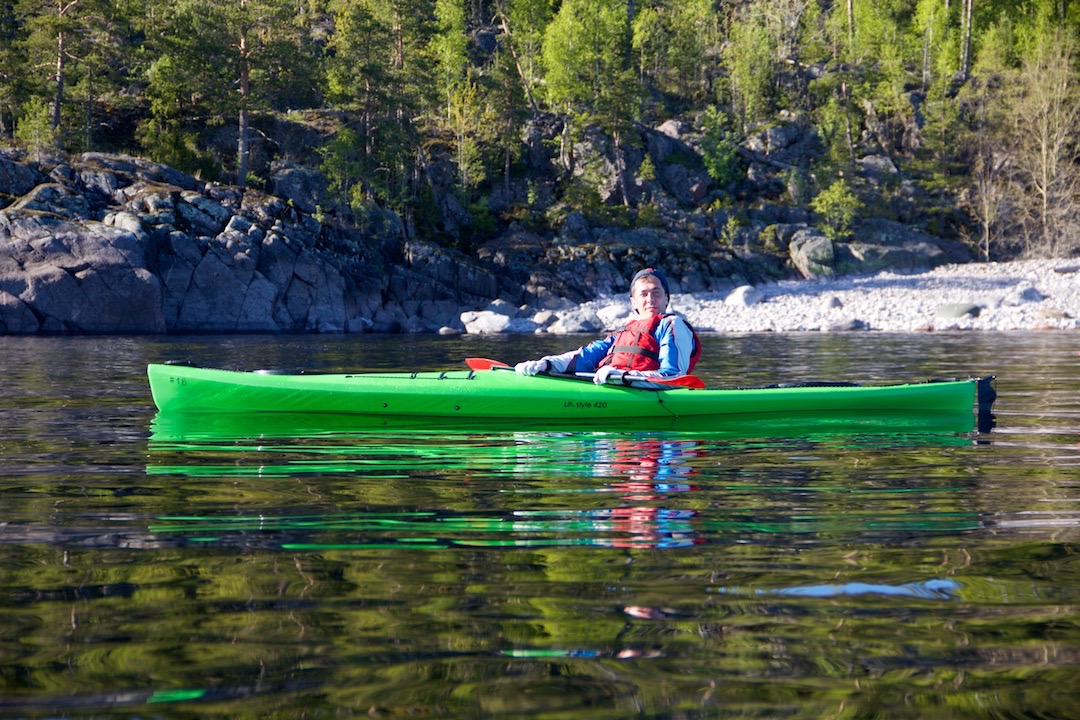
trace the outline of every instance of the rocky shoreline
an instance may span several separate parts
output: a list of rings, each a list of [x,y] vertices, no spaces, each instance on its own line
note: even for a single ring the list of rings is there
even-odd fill
[[[799,281],[784,281],[753,286],[745,285],[728,292],[680,293],[674,281],[672,309],[687,318],[699,331],[720,333],[873,331],[886,332],[920,332],[962,330],[991,331],[1080,330],[1080,262],[1074,259],[955,264],[912,275],[885,272],[873,275]],[[462,314],[468,332],[598,332],[615,328],[627,319],[630,307],[623,296],[605,296],[562,311],[522,312],[498,303],[482,311]]]
[[[0,150],[0,334],[175,333],[597,333],[620,326],[627,318],[626,283],[633,272],[647,266],[663,267],[672,286],[674,306],[703,332],[1005,330],[1076,330],[1080,316],[1080,259],[989,264],[969,263],[969,249],[892,220],[865,217],[846,241],[832,241],[807,221],[775,211],[752,222],[738,238],[719,239],[707,228],[725,226],[723,210],[696,231],[686,223],[706,216],[688,212],[668,228],[600,227],[571,211],[552,237],[517,224],[469,254],[410,237],[403,219],[386,211],[372,212],[363,228],[335,221],[321,211],[320,177],[304,169],[282,164],[271,178],[272,192],[208,183],[165,166],[132,157],[92,153],[45,162],[32,161],[16,152]]]

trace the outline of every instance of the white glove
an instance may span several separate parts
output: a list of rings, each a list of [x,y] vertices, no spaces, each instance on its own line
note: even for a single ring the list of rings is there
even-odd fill
[[[623,371],[617,369],[609,365],[601,366],[595,373],[593,380],[596,385],[603,385],[610,382],[619,383],[623,383]]]
[[[520,374],[527,376],[533,376],[539,373],[548,371],[550,368],[550,364],[547,359],[542,358],[537,360],[522,361],[515,366],[515,371]]]

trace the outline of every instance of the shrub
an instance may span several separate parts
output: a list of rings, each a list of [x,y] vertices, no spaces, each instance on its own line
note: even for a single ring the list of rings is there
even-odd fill
[[[861,203],[852,191],[845,180],[841,179],[834,182],[827,188],[817,195],[811,203],[812,209],[822,218],[824,234],[830,239],[835,240],[842,239],[850,234],[851,225],[861,207]]]
[[[702,116],[703,134],[701,146],[704,165],[711,178],[722,187],[729,186],[739,179],[739,162],[736,135],[727,129],[728,117],[714,106],[709,106]]]
[[[59,133],[52,125],[51,111],[47,103],[39,98],[31,98],[24,107],[15,131],[15,140],[33,155],[39,157],[57,149],[59,140]]]

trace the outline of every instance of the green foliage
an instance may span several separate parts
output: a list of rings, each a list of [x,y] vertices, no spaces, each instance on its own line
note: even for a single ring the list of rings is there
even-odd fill
[[[724,226],[720,232],[719,241],[721,245],[728,247],[732,247],[736,245],[741,231],[745,224],[744,218],[738,214],[733,214],[728,216]]]
[[[628,62],[630,53],[626,6],[619,0],[565,0],[545,33],[543,52],[548,100],[554,105],[575,107],[582,117],[594,119],[604,130],[617,133],[625,129],[638,112],[642,87],[635,81],[633,69]]]
[[[790,200],[794,205],[802,207],[808,204],[811,199],[813,182],[808,170],[801,167],[794,167],[784,172],[784,179]]]
[[[482,199],[474,203],[470,203],[467,208],[471,217],[471,224],[470,229],[472,238],[478,241],[482,241],[490,236],[495,231],[496,225],[496,218],[491,214],[490,209],[486,200]]]
[[[713,181],[722,187],[729,187],[739,179],[741,167],[737,151],[738,141],[737,135],[728,129],[729,121],[725,113],[714,106],[709,106],[702,115],[701,121],[703,132],[701,143],[702,158],[706,169]]]
[[[575,209],[580,212],[593,224],[602,223],[606,218],[607,213],[601,197],[594,183],[587,182],[579,178],[568,182],[563,195],[563,201],[571,209]],[[557,224],[558,216],[549,218],[553,225]]]
[[[698,103],[708,98],[710,86],[710,65],[708,58],[717,56],[723,41],[721,34],[722,17],[714,11],[712,0],[683,0],[682,2],[646,4],[634,17],[632,28],[632,44],[638,66],[639,75],[646,86],[671,95]]]
[[[638,170],[638,174],[641,179],[648,182],[652,182],[656,180],[656,169],[654,164],[650,155],[646,154]]]
[[[435,0],[436,31],[430,43],[430,52],[435,61],[441,89],[445,98],[448,118],[453,112],[454,96],[466,80],[468,60],[464,5],[458,0]]]
[[[821,139],[827,151],[828,158],[831,165],[838,168],[848,168],[854,161],[853,133],[852,128],[858,124],[860,116],[851,106],[848,100],[839,94],[839,87],[834,94],[829,95],[816,111],[816,125]],[[815,89],[820,91],[828,87],[827,83],[820,83]]]
[[[448,125],[453,133],[456,148],[455,153],[460,185],[464,190],[474,189],[486,180],[488,173],[488,163],[496,133],[495,111],[484,96],[479,85],[467,79],[452,92],[449,101]]]
[[[740,122],[744,128],[765,117],[770,108],[776,51],[774,43],[767,30],[764,17],[759,13],[750,11],[742,18],[733,22],[728,43],[723,52],[724,63],[728,70],[733,106]]]
[[[631,211],[602,205],[594,191],[601,180],[625,195],[631,174],[651,183],[659,171],[649,158],[635,169],[628,148],[641,142],[640,124],[654,127],[670,117],[701,117],[700,152],[671,153],[664,161],[706,170],[723,187],[741,176],[738,142],[743,129],[775,123],[775,108],[804,113],[816,125],[825,156],[800,158],[783,174],[792,203],[809,205],[810,167],[823,178],[851,172],[854,158],[883,149],[898,161],[907,176],[936,197],[919,205],[920,221],[951,205],[971,180],[982,137],[1012,138],[1010,173],[1019,168],[1019,137],[1032,127],[1030,100],[1048,69],[1037,61],[1050,40],[1075,36],[1080,28],[1080,4],[1049,0],[975,2],[970,29],[965,24],[964,3],[935,0],[854,0],[849,3],[761,0],[726,5],[712,0],[506,0],[467,3],[461,0],[133,0],[56,3],[45,0],[0,0],[0,136],[45,149],[139,148],[154,159],[210,179],[223,176],[223,162],[241,179],[266,176],[267,168],[230,160],[241,136],[262,145],[252,162],[283,156],[301,160],[316,134],[327,142],[320,158],[341,212],[376,206],[401,212],[409,225],[437,237],[439,195],[455,191],[466,207],[485,195],[520,202],[525,175],[523,132],[530,120],[563,122],[567,132],[546,136],[566,174],[580,177],[564,186],[565,198],[599,222],[626,222]],[[1063,207],[1038,209],[1014,201],[1010,228],[1044,226],[1069,236],[1076,203],[1046,180],[1037,182]],[[581,135],[585,127],[601,128],[603,152],[618,172],[600,179],[595,168],[582,168]],[[301,118],[313,132],[296,146],[278,134],[258,135],[278,113]],[[992,95],[1001,112],[979,119],[974,90]],[[471,43],[479,26],[492,23],[499,35],[495,44]],[[1039,196],[1030,166],[1012,192]],[[964,75],[963,50],[971,41],[971,75]],[[645,204],[634,221],[649,223],[654,210]],[[538,218],[548,209],[534,195],[530,202]],[[1058,83],[1078,79],[1075,61]],[[442,160],[452,161],[455,172],[448,177]]]
[[[758,236],[758,241],[765,251],[775,252],[780,250],[776,225],[768,225],[761,230]]]
[[[822,229],[828,238],[835,241],[845,238],[849,235],[852,223],[861,207],[861,203],[852,191],[847,182],[842,179],[834,182],[827,188],[817,195],[811,204],[812,209],[821,217],[823,224]]]
[[[215,181],[221,177],[221,168],[210,152],[200,149],[196,133],[184,130],[179,120],[150,118],[138,129],[137,136],[140,145],[150,158],[157,162],[168,165],[206,180]]]
[[[52,111],[44,101],[38,98],[31,98],[22,109],[21,115],[17,123],[14,136],[17,143],[36,156],[42,156],[54,151],[58,148],[59,138],[59,130],[52,125]]]
[[[639,227],[659,227],[661,223],[660,208],[654,203],[645,203],[637,208],[636,225]]]

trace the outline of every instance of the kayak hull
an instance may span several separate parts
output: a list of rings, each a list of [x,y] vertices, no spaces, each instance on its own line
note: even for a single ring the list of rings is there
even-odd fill
[[[875,386],[832,385],[731,389],[670,389],[659,391],[616,386],[600,386],[578,380],[546,376],[524,377],[508,370],[345,374],[277,374],[220,370],[177,365],[150,364],[147,372],[154,401],[161,413],[285,413],[298,414],[321,413],[372,418],[442,418],[446,420],[517,420],[548,424],[591,424],[623,419],[720,418],[823,413],[904,413],[929,416],[941,413],[972,417],[980,381],[975,379]]]

